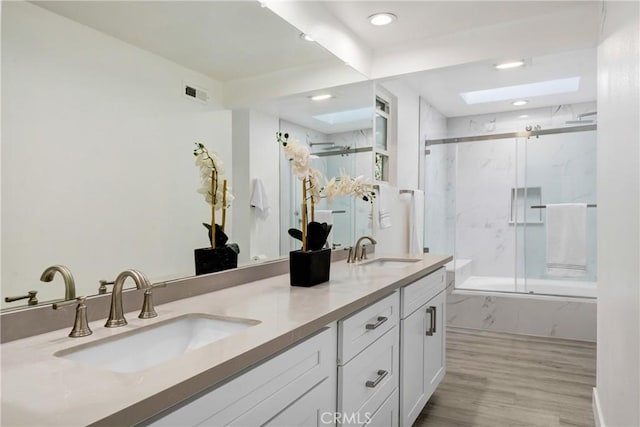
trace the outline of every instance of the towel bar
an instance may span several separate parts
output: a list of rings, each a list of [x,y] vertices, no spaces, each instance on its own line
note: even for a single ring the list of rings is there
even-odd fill
[[[529,207],[533,209],[543,209],[547,207],[547,205],[533,205]],[[597,204],[587,204],[588,209],[589,208],[593,208],[597,207]]]

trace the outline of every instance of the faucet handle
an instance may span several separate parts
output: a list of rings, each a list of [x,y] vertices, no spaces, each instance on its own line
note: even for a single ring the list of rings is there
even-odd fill
[[[100,285],[98,289],[98,294],[106,294],[107,292],[107,286],[110,285],[114,285],[115,281],[99,280],[99,283]]]
[[[345,251],[348,250],[347,261],[345,262],[349,263],[353,263],[355,261],[355,257],[353,253],[353,247],[351,246],[343,248]]]
[[[164,287],[168,286],[166,282],[162,282],[164,283],[155,284],[145,290],[144,295],[143,305],[140,313],[138,317],[142,319],[145,319],[157,317],[157,313],[154,308],[152,290],[155,288]]]
[[[92,332],[88,325],[86,301],[86,297],[82,296],[75,299],[76,300],[71,300],[54,303],[51,307],[55,310],[67,307],[74,304],[77,304],[76,311],[76,316],[72,330],[69,334],[69,337],[84,337],[92,334]]]
[[[20,300],[29,298],[28,299],[28,305],[36,305],[38,304],[38,300],[36,297],[38,291],[32,290],[30,292],[29,290],[27,295],[9,297],[5,297],[4,301],[7,302],[14,302]]]

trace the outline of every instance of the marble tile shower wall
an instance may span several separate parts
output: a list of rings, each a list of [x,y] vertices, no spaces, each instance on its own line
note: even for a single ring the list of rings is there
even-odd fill
[[[571,126],[576,126],[576,122],[568,125],[566,121],[573,121],[578,120],[580,114],[596,112],[597,108],[596,102],[590,102],[532,109],[526,109],[513,111],[470,116],[452,117],[447,119],[447,137],[458,137],[524,131],[528,125],[534,127],[538,125],[544,129]],[[584,117],[584,124],[590,124],[585,121],[595,117]],[[522,114],[529,117],[521,118]]]
[[[544,211],[538,211],[538,222],[514,224],[511,217],[511,193],[514,188],[535,187],[540,188],[540,203],[596,202],[595,132],[583,132],[572,134],[546,135],[538,139],[500,140],[431,146],[425,161],[426,217],[425,240],[433,252],[455,253],[457,259],[472,259],[472,275],[514,277],[545,278],[545,242]],[[421,140],[456,136],[465,136],[520,131],[528,124],[544,128],[565,127],[567,120],[577,120],[579,114],[596,111],[596,102],[518,111],[447,119],[422,99],[421,104]],[[596,281],[596,250],[595,239],[597,210],[590,209],[588,215],[588,274],[585,280]],[[523,114],[529,115],[527,119],[518,118]]]

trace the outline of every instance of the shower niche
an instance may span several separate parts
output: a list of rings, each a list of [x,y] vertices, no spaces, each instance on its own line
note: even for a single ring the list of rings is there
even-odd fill
[[[543,221],[541,209],[532,209],[532,206],[538,206],[542,204],[542,191],[541,187],[512,187],[510,194],[510,207],[509,224],[541,224]]]

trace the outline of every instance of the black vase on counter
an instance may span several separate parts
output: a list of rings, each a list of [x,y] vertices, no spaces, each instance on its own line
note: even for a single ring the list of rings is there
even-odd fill
[[[290,282],[291,286],[309,287],[328,281],[330,276],[331,254],[331,248],[312,250],[304,252],[300,250],[291,251],[289,256],[290,278]]]
[[[239,250],[237,244],[230,244],[214,248],[211,247],[195,249],[194,251],[195,267],[196,276],[206,274],[237,268],[237,262]]]

